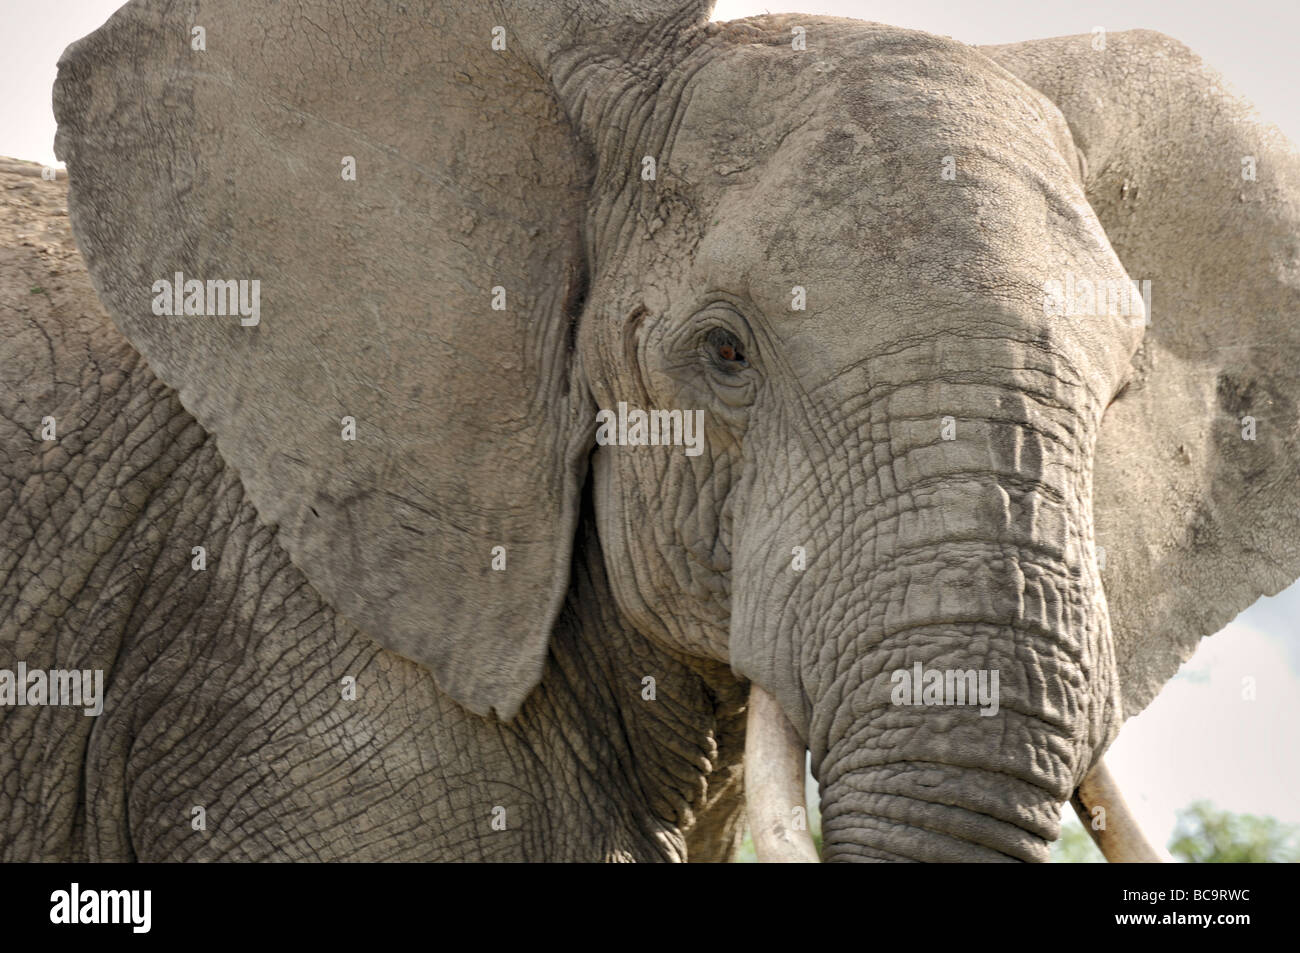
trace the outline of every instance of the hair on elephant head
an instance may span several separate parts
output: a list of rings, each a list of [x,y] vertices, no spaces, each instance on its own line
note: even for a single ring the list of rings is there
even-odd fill
[[[751,752],[809,751],[822,788],[825,859],[1044,860],[1068,801],[1129,716],[1141,711],[1203,636],[1300,575],[1297,404],[1300,399],[1300,161],[1182,45],[1153,32],[1111,35],[1103,59],[1082,36],[987,48],[871,23],[799,15],[710,24],[707,2],[299,3],[267,8],[250,0],[135,0],[63,58],[55,98],[74,227],[97,288],[122,331],[208,431],[307,580],[363,633],[430,670],[441,690],[475,713],[511,720],[542,676],[550,635],[569,587],[583,493],[588,493],[613,604],[635,631],[678,654],[723,661],[755,686],[775,736],[752,724]],[[167,279],[202,311],[212,281],[257,280],[261,319],[158,315],[156,282]]]

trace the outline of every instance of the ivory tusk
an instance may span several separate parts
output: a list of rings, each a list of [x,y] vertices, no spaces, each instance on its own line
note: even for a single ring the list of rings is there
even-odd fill
[[[751,833],[758,861],[782,863],[816,863],[820,860],[811,835],[807,828],[807,811],[805,799],[805,746],[776,701],[756,684],[750,686],[745,753],[745,790]]]
[[[1109,863],[1160,863],[1169,859],[1154,848],[1143,834],[1104,762],[1099,760],[1075,791],[1070,801],[1080,820]],[[1100,829],[1094,829],[1094,810],[1100,807],[1104,812],[1096,816],[1100,821]]]

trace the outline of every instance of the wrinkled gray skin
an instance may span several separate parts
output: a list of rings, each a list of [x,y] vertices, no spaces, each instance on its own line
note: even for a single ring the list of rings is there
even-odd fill
[[[464,15],[452,5],[198,3],[193,13],[139,0],[65,55],[54,97],[78,243],[120,333],[89,318],[5,330],[5,364],[26,369],[5,407],[3,658],[107,670],[106,714],[94,720],[60,709],[0,711],[0,857],[11,858],[715,860],[731,855],[740,828],[744,698],[751,679],[774,695],[808,745],[821,786],[826,860],[1044,860],[1071,790],[1204,635],[1296,577],[1300,161],[1181,45],[1155,33],[1076,37],[979,50],[949,40],[857,21],[788,16],[709,25],[704,3],[512,4]],[[152,315],[150,283],[179,269],[188,277],[261,278],[263,324]],[[595,410],[618,405],[705,410],[705,452],[593,445]],[[1044,315],[1043,283],[1069,272],[1095,281],[1153,279],[1152,322]],[[999,671],[1000,711],[891,705],[891,672],[913,666]],[[747,366],[717,361],[715,327],[738,340]],[[66,421],[56,446],[31,442],[45,413]],[[206,26],[208,51],[189,50],[189,24]],[[338,439],[343,414],[358,419],[356,443]],[[339,178],[343,155],[358,157],[358,181]],[[506,24],[507,51],[490,50],[492,25]],[[208,548],[208,570],[190,570],[192,545]],[[512,302],[505,313],[487,307],[498,284]],[[490,570],[492,547],[506,546],[508,570]],[[1258,439],[1241,440],[1242,416],[1258,418]],[[1258,179],[1242,181],[1242,156],[1256,157]],[[207,831],[190,829],[194,805],[206,807]],[[793,286],[806,288],[807,310],[790,310]]]

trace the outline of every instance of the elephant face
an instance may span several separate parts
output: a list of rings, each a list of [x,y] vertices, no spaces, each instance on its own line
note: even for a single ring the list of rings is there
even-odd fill
[[[657,157],[655,183],[613,195],[595,217],[613,222],[597,246],[617,249],[596,273],[582,331],[582,353],[597,406],[703,409],[704,451],[694,457],[675,447],[599,446],[594,456],[596,513],[619,606],[647,634],[682,650],[720,658],[774,693],[810,746],[828,795],[828,834],[852,824],[873,795],[876,816],[900,827],[917,810],[943,835],[923,849],[933,858],[988,856],[953,839],[965,832],[1003,854],[1032,859],[1055,837],[1056,809],[1118,725],[1109,627],[1094,558],[1090,508],[1093,446],[1102,412],[1122,384],[1144,317],[1045,314],[1044,282],[1073,272],[1100,286],[1131,286],[1077,180],[1070,136],[1056,108],[986,58],[958,43],[895,30],[856,27],[823,39],[811,70],[786,46],[711,49],[677,67],[691,74],[673,111],[647,126],[674,130]],[[894,705],[894,671],[928,670],[999,673],[1001,717]],[[881,855],[893,839],[885,829],[843,847]],[[610,149],[620,166],[634,167],[643,142]],[[962,156],[958,177],[942,178],[944,154]]]
[[[464,12],[442,4],[288,4],[251,15],[251,0],[201,0],[196,18],[224,39],[196,64],[183,27],[165,0],[137,0],[64,56],[55,93],[59,151],[70,167],[70,214],[90,270],[118,325],[207,430],[311,586],[365,634],[430,670],[441,691],[476,714],[512,719],[542,675],[588,486],[613,600],[626,623],[680,655],[724,661],[774,700],[822,781],[828,859],[1043,859],[1060,810],[1127,717],[1141,710],[1196,644],[1256,598],[1300,577],[1297,423],[1300,344],[1296,258],[1300,164],[1185,48],[1157,34],[1112,35],[1103,61],[1081,37],[978,50],[947,40],[855,21],[785,16],[709,25],[706,2],[505,4]],[[262,322],[159,318],[150,308],[155,280],[180,273],[188,279],[260,279]],[[601,439],[618,408],[675,412],[704,428],[692,445],[638,446]],[[976,706],[945,694],[967,675],[997,695]],[[1154,277],[1156,311],[1120,293]],[[1245,155],[1263,172],[1249,187],[1232,178]],[[1272,420],[1243,446],[1241,419]],[[276,55],[236,59],[272,36]],[[319,32],[349,38],[324,55]]]

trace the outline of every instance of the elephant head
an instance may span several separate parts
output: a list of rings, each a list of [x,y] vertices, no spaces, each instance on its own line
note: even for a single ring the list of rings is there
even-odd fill
[[[1300,399],[1300,162],[1185,48],[1154,33],[1113,35],[1103,54],[1078,37],[981,50],[920,33],[849,20],[783,16],[712,25],[702,0],[454,3],[329,0],[267,7],[249,0],[135,0],[63,56],[55,98],[75,231],[97,288],[120,328],[208,431],[311,585],[365,634],[431,670],[440,689],[476,714],[511,719],[541,676],[551,630],[566,593],[583,492],[590,495],[613,603],[635,630],[678,653],[726,662],[754,686],[751,752],[773,751],[772,780],[798,777],[805,745],[822,786],[826,859],[1044,860],[1060,814],[1127,718],[1142,709],[1202,637],[1300,575],[1297,404]],[[167,314],[171,301],[211,306],[213,282],[259,281],[256,314]],[[636,442],[639,410],[669,429],[698,422],[697,441]],[[772,808],[755,771],[751,813]],[[959,683],[981,697],[954,704],[943,692]]]

